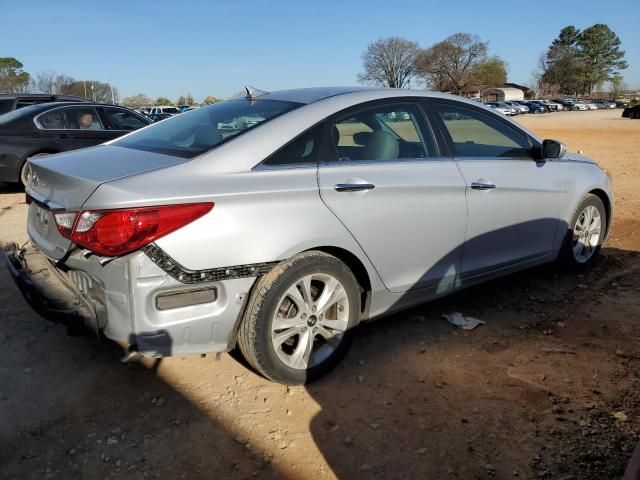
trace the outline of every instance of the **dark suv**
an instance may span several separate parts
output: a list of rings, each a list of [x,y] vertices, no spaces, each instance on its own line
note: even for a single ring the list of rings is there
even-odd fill
[[[0,92],[0,115],[23,107],[40,103],[57,102],[89,102],[89,100],[85,98],[76,96],[64,95],[40,94],[25,93],[23,94],[13,93],[1,94]]]

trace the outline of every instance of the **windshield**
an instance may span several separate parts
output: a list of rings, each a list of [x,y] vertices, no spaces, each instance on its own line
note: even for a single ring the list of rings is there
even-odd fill
[[[223,102],[191,111],[165,120],[129,135],[113,143],[113,145],[186,158],[192,158],[202,154],[260,124],[303,105],[299,103],[262,99],[252,100],[243,98]]]
[[[0,114],[0,125],[2,125],[21,117],[36,113],[42,110],[42,104],[38,104],[34,105],[30,105],[25,107],[10,111],[8,113]]]

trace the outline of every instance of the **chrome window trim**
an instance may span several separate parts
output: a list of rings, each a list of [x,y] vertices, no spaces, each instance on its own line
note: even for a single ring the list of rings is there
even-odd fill
[[[262,163],[262,162],[253,167],[251,171],[258,171],[256,172],[265,171],[271,171],[295,169],[297,170],[301,169],[310,168],[317,169],[318,165],[318,161],[314,162],[301,162],[288,164],[270,165]]]
[[[79,106],[90,107],[94,109],[99,120],[102,126],[102,130],[88,130],[95,132],[106,132],[108,131],[104,126],[97,110],[98,105],[94,104],[82,105],[82,102],[76,102],[80,105],[66,105],[53,108],[40,113],[33,118],[33,122],[37,129],[43,131],[87,131],[87,129],[75,129],[71,128],[55,129],[48,129],[44,128],[39,124],[38,119],[42,116],[46,114],[50,113],[56,110],[67,108],[76,108]]]
[[[379,165],[403,163],[438,162],[449,161],[453,161],[453,158],[444,156],[435,157],[418,158],[402,158],[390,160],[370,160],[356,159],[328,161],[320,162],[319,166],[323,167],[330,166],[338,166],[369,165]]]

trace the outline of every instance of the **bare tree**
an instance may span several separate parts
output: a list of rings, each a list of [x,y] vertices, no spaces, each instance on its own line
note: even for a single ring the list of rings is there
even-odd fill
[[[450,91],[460,95],[473,80],[473,72],[476,65],[487,57],[488,43],[482,42],[478,36],[467,33],[457,33],[423,51],[418,57],[417,70],[420,76],[424,78],[427,84],[435,90],[444,91]]]
[[[364,72],[357,75],[361,83],[394,88],[405,88],[409,86],[412,79],[416,78],[416,61],[419,50],[418,44],[400,37],[389,37],[369,44],[362,56]]]
[[[139,108],[148,107],[153,105],[153,100],[141,92],[137,94],[132,96],[126,97],[122,100],[122,105],[133,108]]]
[[[56,72],[52,71],[42,71],[37,74],[35,80],[35,85],[38,91],[42,92],[40,93],[53,94],[58,93],[57,90],[56,78],[57,76]]]

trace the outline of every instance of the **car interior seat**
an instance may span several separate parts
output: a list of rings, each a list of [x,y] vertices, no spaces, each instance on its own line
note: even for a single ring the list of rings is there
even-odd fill
[[[398,158],[399,154],[399,145],[397,140],[391,133],[381,130],[374,130],[369,136],[363,152],[363,159],[370,160],[394,160]]]

